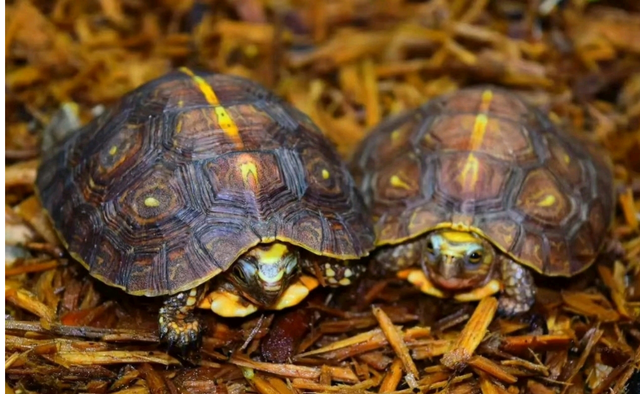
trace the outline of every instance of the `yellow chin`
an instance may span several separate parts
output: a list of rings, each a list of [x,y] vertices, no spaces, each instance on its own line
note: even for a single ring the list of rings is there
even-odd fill
[[[397,277],[408,281],[418,288],[424,293],[440,298],[447,298],[451,296],[450,294],[439,289],[431,282],[421,269],[408,269],[397,272]],[[493,279],[484,286],[465,293],[459,293],[452,296],[456,301],[463,302],[468,302],[477,301],[499,292],[503,290],[502,282],[496,279]]]
[[[245,317],[257,311],[258,307],[252,303],[240,296],[224,290],[217,290],[210,293],[198,304],[198,308],[205,309],[209,309],[218,315],[224,317]],[[274,305],[268,309],[277,310],[281,310],[296,305],[306,298],[309,293],[319,285],[318,280],[310,276],[302,276],[289,286]]]

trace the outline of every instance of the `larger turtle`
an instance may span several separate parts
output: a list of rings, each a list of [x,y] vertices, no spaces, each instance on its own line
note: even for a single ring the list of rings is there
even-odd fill
[[[452,296],[461,301],[471,301],[502,291],[498,307],[502,313],[510,315],[528,311],[534,302],[535,286],[531,270],[549,276],[572,276],[585,270],[593,263],[605,243],[614,212],[614,188],[610,161],[594,144],[584,142],[553,124],[547,116],[507,90],[489,85],[462,89],[435,99],[418,108],[382,122],[366,137],[353,161],[352,171],[374,217],[379,249],[371,256],[377,265],[400,270],[399,275],[420,287],[423,292],[440,297]]]
[[[221,316],[245,316],[261,308],[280,309],[299,303],[318,283],[331,286],[348,285],[363,269],[355,260],[367,255],[374,246],[373,226],[351,176],[331,144],[309,118],[252,81],[234,76],[195,72],[184,68],[147,83],[127,94],[113,107],[45,153],[36,179],[37,193],[69,253],[101,281],[133,295],[166,298],[158,316],[161,338],[182,348],[197,342],[201,329],[193,313],[195,307],[209,308]]]

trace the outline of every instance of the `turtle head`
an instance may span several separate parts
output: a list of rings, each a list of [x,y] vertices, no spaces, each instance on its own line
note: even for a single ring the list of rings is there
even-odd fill
[[[447,290],[459,290],[466,289],[480,285],[487,277],[496,258],[494,247],[484,238],[474,233],[445,229],[434,231],[428,234],[423,245],[423,269],[425,273],[437,286]]]
[[[268,307],[273,306],[288,287],[298,270],[298,263],[299,255],[296,249],[279,242],[257,245],[239,258],[235,263],[230,275],[231,280],[246,298],[260,306]]]

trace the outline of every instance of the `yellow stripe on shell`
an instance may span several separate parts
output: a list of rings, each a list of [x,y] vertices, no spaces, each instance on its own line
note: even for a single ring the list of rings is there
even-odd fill
[[[479,173],[479,162],[473,153],[469,153],[464,166],[460,174],[457,179],[463,190],[473,190],[478,181]]]
[[[488,117],[485,113],[481,113],[476,116],[474,123],[472,134],[470,139],[469,150],[475,150],[479,149],[482,144],[485,135],[488,122]]]
[[[237,126],[225,108],[221,104],[212,87],[201,77],[196,75],[190,70],[188,68],[182,67],[180,71],[190,76],[202,93],[208,103],[214,106],[214,110],[219,125],[227,136],[239,147],[243,147],[243,143],[239,134],[239,131]]]
[[[489,110],[491,102],[493,98],[493,92],[490,90],[486,90],[482,92],[481,102],[479,108],[479,112],[475,119],[472,134],[470,139],[469,150],[475,150],[479,149],[483,142],[488,122],[488,118],[487,113]]]
[[[481,112],[485,112],[485,113],[489,111],[490,105],[493,98],[493,92],[490,90],[486,90],[482,92],[481,101],[479,111]]]

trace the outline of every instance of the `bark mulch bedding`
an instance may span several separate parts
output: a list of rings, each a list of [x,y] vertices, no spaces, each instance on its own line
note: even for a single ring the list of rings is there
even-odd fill
[[[5,204],[6,254],[5,289],[5,390],[9,393],[241,393],[354,392],[534,394],[622,393],[640,362],[640,7],[638,1],[538,0],[433,0],[429,1],[301,0],[85,0],[6,0],[6,86]],[[620,250],[605,252],[589,271],[568,280],[537,277],[540,292],[533,311],[511,320],[496,316],[496,298],[469,305],[434,299],[397,280],[364,279],[355,287],[335,292],[317,290],[300,306],[283,312],[258,314],[242,320],[225,320],[203,313],[208,329],[197,364],[193,365],[168,352],[157,341],[156,324],[158,300],[130,297],[89,277],[84,269],[65,255],[32,193],[42,133],[62,105],[79,110],[81,123],[86,123],[96,111],[142,83],[183,65],[249,77],[269,87],[313,118],[347,159],[367,131],[385,117],[412,108],[440,94],[479,82],[507,86],[550,113],[551,118],[602,144],[615,162],[618,209],[613,231]]]

